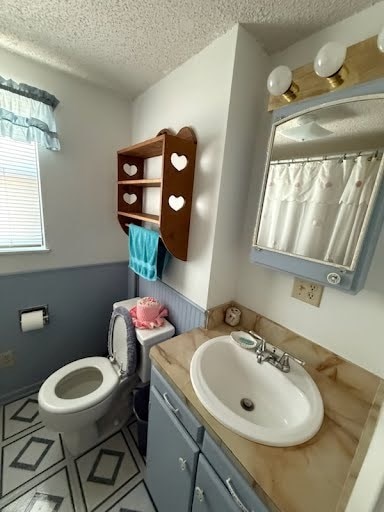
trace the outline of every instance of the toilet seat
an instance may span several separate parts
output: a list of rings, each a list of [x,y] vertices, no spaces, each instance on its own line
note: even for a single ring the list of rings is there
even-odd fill
[[[114,388],[118,385],[119,379],[117,372],[109,360],[104,357],[88,357],[70,363],[59,369],[46,379],[39,391],[39,402],[42,403],[46,411],[57,414],[67,414],[85,410],[94,406],[110,396]],[[71,374],[79,370],[84,370],[88,368],[98,370],[101,374],[102,381],[98,387],[89,393],[86,393],[82,396],[74,398],[60,398],[56,393],[56,388],[65,378],[69,378]]]

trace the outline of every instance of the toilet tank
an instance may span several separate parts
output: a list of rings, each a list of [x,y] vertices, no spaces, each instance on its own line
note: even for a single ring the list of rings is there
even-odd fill
[[[151,347],[168,339],[174,336],[175,332],[175,327],[164,318],[164,324],[160,327],[152,329],[136,329],[136,335],[140,348],[138,355],[138,360],[137,373],[142,382],[145,383],[150,380],[151,362],[150,363],[149,352]],[[120,307],[124,307],[129,310],[135,306],[139,297],[136,298],[120,301],[113,304],[113,309]]]

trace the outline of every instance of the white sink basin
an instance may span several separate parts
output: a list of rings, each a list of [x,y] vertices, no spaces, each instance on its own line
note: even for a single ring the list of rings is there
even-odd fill
[[[208,341],[198,348],[191,361],[190,376],[195,393],[204,406],[218,421],[231,430],[246,438],[266,445],[277,446],[291,446],[303,443],[313,437],[321,427],[323,416],[323,401],[316,385],[310,376],[300,365],[293,361],[290,362],[291,369],[289,373],[284,373],[267,362],[258,363],[254,352],[243,349],[232,341],[230,336],[221,336]],[[244,398],[252,401],[255,409],[248,411],[242,407],[241,402]]]

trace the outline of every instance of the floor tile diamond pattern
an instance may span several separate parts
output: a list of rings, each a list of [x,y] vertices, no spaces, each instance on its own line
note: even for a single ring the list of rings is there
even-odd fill
[[[60,508],[64,499],[63,497],[50,494],[43,493],[36,491],[26,509],[26,512],[28,512],[36,508],[37,510],[46,509],[51,510],[55,512]]]
[[[116,482],[116,479],[119,473],[120,467],[124,458],[124,452],[118,452],[113,450],[101,449],[98,454],[96,459],[93,465],[90,473],[87,479],[88,482],[100,483],[114,486]],[[106,467],[111,471],[111,477],[106,476]],[[115,466],[111,460],[106,459],[111,458],[115,461]],[[99,476],[97,473],[98,472],[104,476]]]
[[[21,469],[31,471],[36,471],[41,463],[44,459],[49,450],[54,443],[54,440],[31,436],[26,444],[9,466],[11,468]],[[28,460],[28,452],[38,454],[37,458],[29,455],[29,460],[33,460],[33,462],[23,462],[23,457]],[[41,446],[37,446],[42,444],[44,448]]]
[[[68,472],[66,468],[63,469],[55,473],[37,486],[22,494],[8,505],[1,509],[4,512],[76,512],[71,489],[69,482]]]
[[[41,423],[38,410],[37,394],[33,394],[33,395],[14,401],[3,406],[3,431],[2,440],[4,441],[14,437],[18,434],[24,432]]]
[[[61,439],[59,434],[48,431],[44,426],[34,432],[8,444],[2,448],[2,462],[1,466],[2,488],[1,496],[4,496],[22,485],[56,464],[64,460],[64,454]]]
[[[25,422],[30,424],[34,422],[38,415],[38,401],[35,399],[28,398],[14,414],[9,419],[15,421],[20,421]]]
[[[144,482],[145,460],[139,453],[137,445],[137,423],[132,421],[122,430],[104,440],[75,459],[66,451],[60,435],[46,429],[40,421],[38,412],[37,393],[0,406],[0,493],[0,512],[157,512]]]
[[[147,512],[157,512],[153,504],[144,482],[140,482],[140,483],[130,490],[130,492],[126,495],[118,502],[107,511],[114,512],[131,512],[144,510]]]
[[[128,445],[122,433],[119,432],[75,460],[76,466],[81,484],[86,507],[88,511],[93,511],[102,503],[124,485],[128,483],[133,477],[139,474],[139,470]]]

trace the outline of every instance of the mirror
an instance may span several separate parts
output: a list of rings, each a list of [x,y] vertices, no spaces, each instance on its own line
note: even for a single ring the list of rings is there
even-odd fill
[[[276,123],[272,130],[269,156],[253,244],[255,248],[266,249],[354,271],[383,174],[384,125],[384,96],[376,95],[344,100],[307,110]]]

